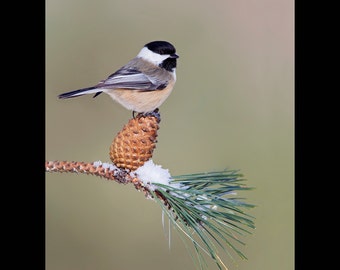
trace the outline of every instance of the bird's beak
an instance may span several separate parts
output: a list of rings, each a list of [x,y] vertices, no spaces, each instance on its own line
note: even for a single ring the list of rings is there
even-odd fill
[[[170,57],[171,58],[179,58],[179,56],[178,55],[174,53],[175,54],[171,54]]]

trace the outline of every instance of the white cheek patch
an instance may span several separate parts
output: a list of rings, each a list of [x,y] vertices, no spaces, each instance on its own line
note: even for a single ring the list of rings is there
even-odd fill
[[[155,53],[148,49],[149,48],[144,47],[139,53],[137,56],[138,57],[142,58],[145,60],[155,64],[155,65],[159,65],[160,64],[171,55],[165,54],[167,55],[162,55]]]
[[[176,82],[176,68],[173,68],[172,70],[174,79]]]

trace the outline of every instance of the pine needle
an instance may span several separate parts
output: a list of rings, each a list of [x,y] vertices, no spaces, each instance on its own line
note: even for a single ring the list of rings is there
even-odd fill
[[[179,232],[192,242],[197,258],[199,269],[207,269],[207,265],[205,259],[204,254],[213,259],[219,269],[228,269],[223,262],[218,254],[219,248],[233,259],[233,255],[228,251],[231,250],[244,260],[246,257],[236,246],[236,244],[245,245],[238,237],[247,234],[251,233],[249,229],[255,229],[253,218],[244,211],[255,206],[245,202],[240,198],[235,197],[238,191],[243,191],[252,189],[241,183],[244,181],[241,174],[234,170],[226,170],[214,172],[190,174],[177,176],[172,177],[169,185],[154,183],[152,184],[157,188],[151,193],[168,217],[170,221]],[[194,258],[194,254],[190,255]]]

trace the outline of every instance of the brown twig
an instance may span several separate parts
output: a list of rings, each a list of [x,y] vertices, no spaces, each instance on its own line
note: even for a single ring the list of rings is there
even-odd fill
[[[93,162],[89,163],[85,162],[65,161],[45,161],[45,168],[46,172],[61,172],[80,173],[97,176],[120,183],[125,184],[132,182],[133,178],[130,174],[128,170],[123,169],[119,168],[112,164],[105,163],[99,162]]]
[[[86,162],[68,161],[45,161],[45,172],[57,172],[61,173],[65,172],[72,173],[80,173],[97,176],[108,180],[112,180],[120,184],[125,184],[132,183],[136,189],[143,192],[146,197],[152,197],[148,188],[144,184],[141,180],[140,180],[133,174],[127,169],[118,168],[118,167],[112,164],[107,163],[103,163],[99,161],[90,163]]]

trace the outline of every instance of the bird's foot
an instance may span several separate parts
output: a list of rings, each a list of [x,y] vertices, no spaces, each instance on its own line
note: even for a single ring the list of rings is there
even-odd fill
[[[135,112],[134,110],[133,115],[134,119],[136,117],[148,117],[149,116],[154,117],[156,118],[158,123],[161,121],[161,117],[159,111],[159,110],[157,107],[154,111],[150,112],[142,113],[138,113],[137,116],[135,116]]]

